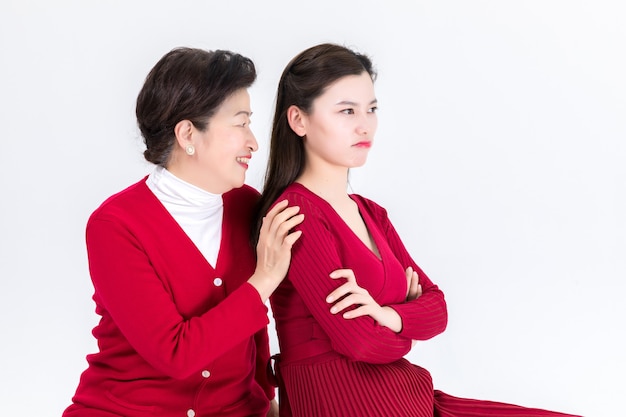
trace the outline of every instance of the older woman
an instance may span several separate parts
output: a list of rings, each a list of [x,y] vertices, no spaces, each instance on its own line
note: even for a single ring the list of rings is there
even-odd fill
[[[259,193],[244,184],[248,163],[258,144],[249,126],[251,113],[248,88],[257,78],[253,61],[233,52],[178,48],[164,55],[148,75],[137,100],[136,115],[146,145],[145,158],[157,166],[150,175],[107,199],[89,218],[86,233],[89,267],[95,290],[94,299],[101,320],[93,331],[100,350],[88,356],[88,363],[65,417],[93,416],[271,416],[277,409],[273,391],[262,371],[269,356],[266,301],[284,277],[290,261],[291,247],[301,234],[288,232],[303,220],[296,207],[288,207],[285,200],[266,215],[255,254],[248,238],[253,209]]]

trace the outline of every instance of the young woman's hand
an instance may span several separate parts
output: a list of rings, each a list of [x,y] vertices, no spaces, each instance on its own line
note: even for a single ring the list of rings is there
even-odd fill
[[[301,235],[301,231],[292,232],[292,229],[303,221],[304,215],[299,213],[299,206],[288,207],[288,202],[284,200],[274,206],[263,219],[256,250],[257,254],[257,263],[254,275],[247,281],[257,289],[264,303],[285,277],[291,260],[291,248]]]
[[[422,293],[422,288],[419,282],[419,277],[416,271],[410,266],[405,270],[407,282],[407,292],[406,301],[412,301],[420,297]]]
[[[344,312],[342,316],[346,319],[352,319],[363,316],[370,316],[381,325],[387,327],[396,332],[402,331],[402,320],[398,313],[390,307],[380,306],[371,296],[368,291],[357,284],[354,272],[350,269],[340,269],[332,272],[329,276],[333,279],[345,278],[348,281],[329,294],[325,301],[333,305],[329,311],[333,314],[337,314],[351,306],[356,305],[358,308]]]

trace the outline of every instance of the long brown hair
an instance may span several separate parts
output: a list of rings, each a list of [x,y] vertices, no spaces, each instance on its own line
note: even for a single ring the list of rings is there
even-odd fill
[[[256,245],[263,217],[282,192],[299,177],[304,167],[305,159],[305,151],[302,139],[289,126],[287,112],[290,106],[295,105],[303,112],[310,113],[315,99],[324,93],[327,87],[339,79],[351,75],[359,75],[366,71],[373,80],[377,77],[370,58],[340,45],[325,43],[306,49],[291,60],[282,73],[277,90],[276,102],[270,141],[270,150],[262,196],[258,203],[252,230],[252,242]]]

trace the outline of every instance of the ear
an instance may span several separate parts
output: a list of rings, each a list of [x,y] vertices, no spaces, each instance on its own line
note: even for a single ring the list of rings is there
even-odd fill
[[[180,148],[185,149],[186,145],[193,144],[192,135],[193,129],[194,127],[191,121],[187,120],[183,120],[178,122],[174,128],[174,131],[176,138],[177,143]]]
[[[306,114],[298,107],[292,104],[287,111],[287,119],[290,127],[298,136],[302,137],[306,135]]]

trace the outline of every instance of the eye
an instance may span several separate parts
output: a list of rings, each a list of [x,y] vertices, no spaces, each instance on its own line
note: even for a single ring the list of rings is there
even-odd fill
[[[349,115],[354,114],[354,110],[351,108],[347,108],[349,109],[345,109],[341,110],[341,113],[347,114]]]
[[[378,108],[379,107],[375,106],[369,109],[370,114],[371,113],[376,113],[378,110]]]

